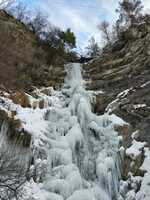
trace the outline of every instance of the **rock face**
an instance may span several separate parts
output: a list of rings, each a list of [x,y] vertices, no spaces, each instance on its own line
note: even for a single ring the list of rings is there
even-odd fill
[[[94,111],[98,113],[102,113],[105,111],[112,112],[118,115],[131,124],[133,131],[139,130],[139,134],[138,138],[142,141],[146,141],[150,147],[150,137],[149,133],[150,125],[150,59],[149,55],[150,51],[150,26],[147,20],[145,23],[131,27],[128,32],[124,33],[124,37],[119,41],[114,44],[111,50],[106,50],[105,48],[101,57],[97,58],[84,65],[85,77],[88,81],[87,84],[87,88],[97,91],[101,90],[104,92],[96,96],[96,103],[94,106]]]
[[[94,106],[93,105],[94,112],[102,114],[105,112],[112,114],[113,113],[117,115],[129,123],[129,126],[121,127],[116,127],[117,130],[122,138],[122,146],[124,147],[122,151],[123,159],[121,159],[121,178],[129,183],[127,187],[132,194],[133,189],[137,195],[135,193],[133,199],[149,199],[149,194],[144,188],[149,187],[146,181],[146,178],[149,174],[149,166],[146,169],[140,166],[143,166],[147,157],[146,152],[147,151],[145,146],[150,147],[150,136],[149,132],[150,128],[150,25],[149,20],[144,23],[130,28],[127,32],[125,32],[122,38],[113,45],[112,49],[107,49],[105,48],[101,56],[92,60],[84,65],[84,76],[87,81],[86,86],[89,90],[94,90],[96,94],[96,100]],[[126,192],[126,194],[123,194],[124,199],[129,199],[130,194]],[[142,181],[137,181],[137,177],[144,177]],[[137,155],[134,155],[135,147],[137,148]],[[133,181],[136,186],[134,190],[132,186]]]

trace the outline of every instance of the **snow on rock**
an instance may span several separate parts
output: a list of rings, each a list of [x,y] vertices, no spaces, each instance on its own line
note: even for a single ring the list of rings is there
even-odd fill
[[[110,119],[110,120],[113,124],[122,126],[126,124],[129,124],[125,122],[125,121],[114,114],[111,115],[110,116],[109,114],[108,119]]]
[[[144,149],[144,146],[147,144],[145,142],[141,142],[134,140],[132,142],[131,148],[130,146],[127,150],[126,148],[126,154],[132,158],[133,160],[137,158],[137,156],[139,156]]]
[[[140,175],[136,175],[131,172],[128,173],[128,179],[125,181],[121,180],[120,183],[120,199],[118,200],[149,200],[150,198],[150,151],[148,147],[144,147],[146,146],[146,142],[144,142],[136,141],[136,135],[139,133],[137,129],[132,135],[132,140],[133,138],[132,145],[128,148],[126,150],[126,155],[130,157],[133,162],[131,162],[131,170],[132,168],[132,164],[136,164],[137,166],[136,159],[142,159],[142,166],[138,168],[140,170],[139,171],[143,172],[143,176],[139,174]]]
[[[146,104],[136,104],[132,106],[134,107],[132,108],[137,109],[146,107]]]
[[[48,123],[44,120],[45,110],[35,109],[26,108],[22,109],[18,109],[17,112],[17,113],[15,117],[16,119],[20,119],[22,123],[23,128],[28,132],[32,134],[33,136],[38,137],[39,137],[39,136],[42,132],[46,131],[46,130]]]
[[[118,98],[122,98],[126,97],[129,92],[136,91],[132,89],[134,88],[129,88],[131,89],[127,89],[117,95]]]
[[[146,82],[139,87],[143,88],[149,85],[150,83],[150,81],[148,81]]]
[[[134,138],[136,140],[139,136],[139,130],[137,130],[133,132],[131,136],[133,140]]]
[[[128,100],[127,96],[135,92],[136,90],[132,87],[130,88],[125,90],[121,92],[117,95],[116,99],[115,99],[110,103],[108,105],[105,110],[106,112],[110,114],[111,113],[116,109],[124,102],[128,102]],[[143,103],[142,105],[136,105],[134,106],[133,104],[133,108],[136,109],[143,106],[144,107],[145,107]]]
[[[109,104],[108,105],[105,110],[108,114],[111,113],[113,112],[111,111],[113,111],[118,107],[119,99],[117,98]]]

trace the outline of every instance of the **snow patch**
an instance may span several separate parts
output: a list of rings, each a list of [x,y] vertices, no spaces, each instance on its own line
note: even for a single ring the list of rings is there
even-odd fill
[[[147,144],[145,142],[141,142],[134,140],[133,139],[131,147],[127,148],[126,150],[126,154],[132,158],[132,159],[136,159],[141,153],[144,149],[144,146]]]

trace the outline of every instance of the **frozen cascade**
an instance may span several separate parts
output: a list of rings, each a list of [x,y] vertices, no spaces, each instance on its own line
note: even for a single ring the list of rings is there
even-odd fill
[[[119,176],[118,157],[119,141],[117,133],[114,129],[114,124],[118,122],[120,119],[113,115],[104,114],[103,116],[98,116],[91,112],[91,93],[87,92],[84,87],[84,81],[81,74],[81,66],[77,63],[66,65],[67,75],[64,86],[62,89],[62,95],[61,104],[58,106],[51,106],[47,115],[47,119],[49,123],[49,129],[47,132],[47,143],[46,150],[48,157],[48,167],[45,181],[44,182],[41,187],[41,195],[40,200],[113,200],[118,200]]]

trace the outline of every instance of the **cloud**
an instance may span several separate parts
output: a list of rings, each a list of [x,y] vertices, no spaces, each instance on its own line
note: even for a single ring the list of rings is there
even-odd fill
[[[150,13],[150,0],[143,0],[142,2],[144,6],[144,12],[149,13]]]
[[[11,3],[15,3],[16,0],[0,0],[0,4],[1,8],[6,8],[4,7],[10,6]]]
[[[97,28],[97,26],[102,20],[106,20],[110,22],[110,24],[112,24],[116,21],[117,17],[117,15],[115,11],[118,5],[119,0],[66,0],[33,0],[35,7],[35,1],[37,5],[37,6],[47,14],[51,23],[63,29],[70,27],[74,32],[77,37],[77,42],[78,48],[82,46],[82,47],[86,46],[87,42],[91,36],[94,36],[96,40],[100,43],[101,39],[101,35]],[[143,0],[144,8],[145,12],[149,10],[150,8],[150,0]],[[26,2],[32,0],[23,0]]]
[[[46,0],[45,3],[39,1],[41,7],[47,12],[49,16],[49,20],[54,24],[64,29],[68,28],[69,27],[74,31],[77,37],[77,42],[78,46],[85,46],[85,44],[91,35],[96,35],[96,38],[98,38],[97,29],[97,25],[100,19],[98,15],[95,15],[95,7],[91,2],[91,1],[82,2],[78,0],[76,2],[72,0],[68,5],[68,1],[66,1],[56,0],[53,4],[50,0]],[[100,39],[100,33],[99,35],[99,41]]]

